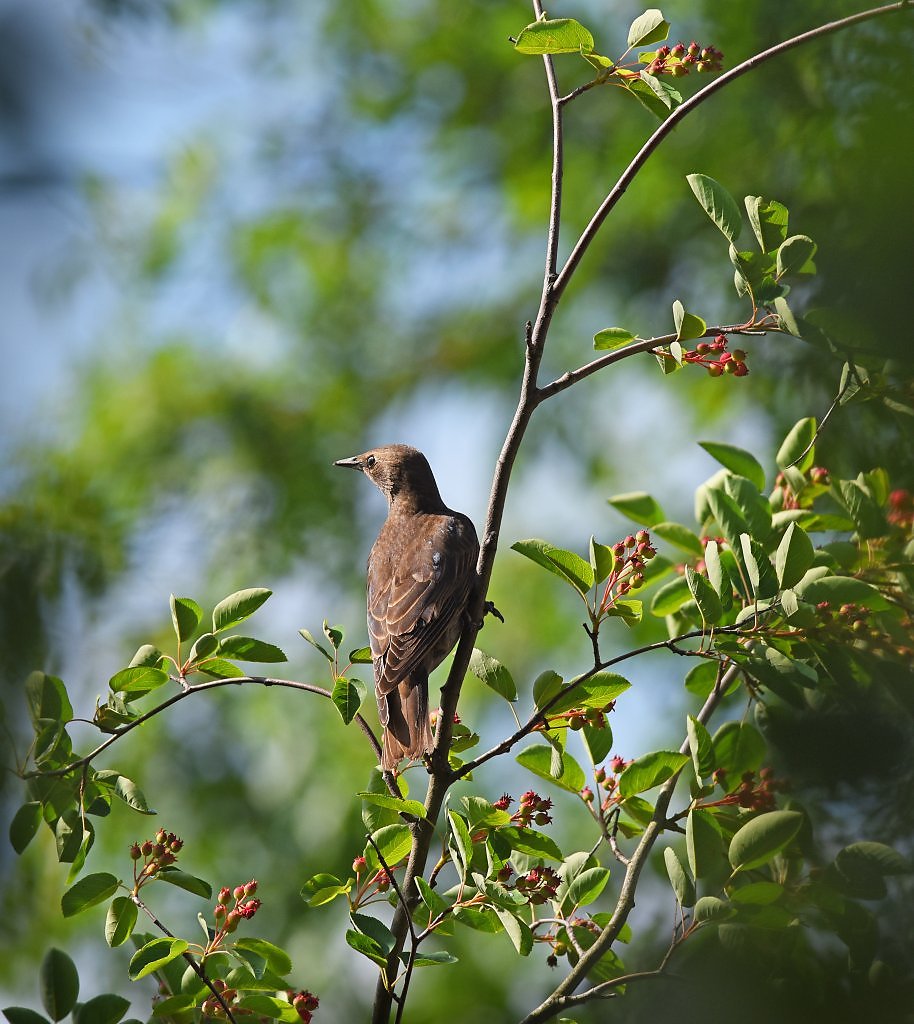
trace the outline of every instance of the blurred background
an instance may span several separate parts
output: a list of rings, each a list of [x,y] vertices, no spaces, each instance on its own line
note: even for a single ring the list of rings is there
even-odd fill
[[[552,132],[540,59],[516,55],[507,40],[533,18],[521,0],[356,0],[299,4],[256,0],[0,0],[0,356],[0,677],[10,768],[29,745],[22,682],[35,667],[60,675],[83,716],[141,642],[170,648],[169,592],[195,597],[206,608],[239,587],[266,586],[275,592],[250,629],[289,654],[288,677],[326,684],[325,664],[296,634],[328,619],[346,629],[345,650],[364,645],[364,561],[385,509],[375,489],[330,464],[375,444],[403,440],[427,452],[446,500],[482,524],[494,464],[516,401],[525,319],[534,316],[541,286]],[[714,323],[742,319],[724,241],[693,199],[684,175],[702,170],[737,195],[764,194],[789,206],[792,228],[817,240],[819,274],[792,302],[828,309],[831,338],[875,364],[910,352],[904,297],[911,278],[914,18],[887,18],[794,52],[745,77],[686,120],[647,165],[590,251],[553,325],[543,379],[588,361],[595,331],[617,324],[645,337],[670,330],[673,299]],[[343,905],[305,912],[297,890],[317,870],[346,874],[363,834],[358,800],[373,763],[366,742],[326,702],[287,692],[223,689],[187,703],[117,745],[103,761],[139,782],[160,814],[153,820],[116,807],[91,856],[90,869],[127,872],[127,846],[162,825],[184,837],[183,867],[219,886],[260,878],[258,932],[291,951],[298,982],[321,995],[323,1020],[361,1020],[373,991],[373,969],[343,944]],[[717,468],[694,441],[719,439],[754,449],[769,470],[780,438],[799,416],[823,414],[837,390],[843,356],[788,338],[748,344],[750,377],[713,379],[696,369],[664,379],[649,356],[590,379],[537,412],[516,470],[491,592],[507,623],[488,622],[479,643],[511,668],[527,706],[532,678],[548,667],[570,675],[588,662],[580,608],[568,590],[508,549],[512,540],[535,535],[585,553],[590,533],[610,544],[629,530],[604,501],[617,491],[650,490],[671,517],[691,523],[692,491]],[[127,950],[106,951],[100,910],[65,923],[58,910],[66,873],[44,831],[19,859],[0,846],[0,997],[37,1006],[37,964],[48,945],[65,947],[82,969],[85,998],[111,988],[133,999],[132,1016],[146,1017],[151,988],[127,983]],[[455,939],[461,967],[420,973],[412,999],[415,1024],[469,1014],[482,1023],[515,1019],[548,989],[544,952],[519,963],[504,935]],[[563,255],[656,122],[632,98],[610,89],[592,91],[568,109]],[[668,1],[671,38],[716,45],[730,67],[769,44],[863,6],[849,0]],[[904,842],[911,820],[896,756],[910,753],[908,730],[873,777],[846,753],[827,774],[794,757],[793,773],[844,840],[875,827],[880,839]],[[838,474],[888,464],[896,487],[914,484],[914,452],[906,417],[871,403],[840,411],[820,441],[818,460]],[[679,666],[662,657],[631,665],[632,690],[614,717],[615,751],[626,757],[679,741],[686,700]],[[593,31],[599,51],[616,57],[639,6],[564,0],[549,15],[578,17]],[[634,923],[647,936],[631,963],[648,965],[671,931],[672,904],[659,880]],[[512,723],[507,709],[469,679],[460,713],[491,742]],[[490,798],[531,785],[513,761],[480,774],[472,788]],[[178,891],[154,895],[173,930],[190,935],[197,902]],[[571,800],[553,830],[585,849],[595,840],[584,809]],[[898,950],[911,952],[911,916],[888,905],[883,915]],[[556,61],[563,92],[587,79],[585,62],[569,56]],[[630,636],[620,624],[609,640],[621,650],[661,635],[657,620]],[[4,822],[22,801],[22,784],[8,771],[0,782]],[[629,1020],[654,1018],[667,993],[634,1004]],[[696,974],[724,1002],[731,990]],[[688,1006],[709,1010],[687,986]]]

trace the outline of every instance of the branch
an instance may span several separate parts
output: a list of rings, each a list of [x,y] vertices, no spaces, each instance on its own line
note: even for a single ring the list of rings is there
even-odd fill
[[[211,992],[231,1023],[238,1024],[222,995],[216,988],[201,964],[197,962],[189,952],[185,951],[181,955]],[[135,891],[129,897],[134,904],[146,914],[157,928],[170,938],[176,937],[156,916]]]
[[[128,723],[112,731],[111,735],[88,754],[64,767],[47,771],[37,770],[21,773],[22,778],[65,776],[89,764],[100,754],[120,738],[165,710],[194,694],[225,686],[238,685],[256,685],[285,687],[316,694],[329,699],[332,695],[328,689],[313,684],[269,677],[246,676],[213,680],[188,686],[180,692]],[[358,712],[354,718],[371,744],[379,762],[381,755],[381,746],[371,727]],[[392,795],[401,798],[399,791],[392,790]]]
[[[654,844],[664,830],[667,811],[680,773],[676,772],[661,788],[652,817],[630,859],[612,917],[601,934],[565,978],[543,1002],[522,1020],[520,1024],[539,1024],[554,1017],[566,1004],[564,1000],[573,996],[574,989],[580,984],[602,956],[616,940],[635,904],[635,895],[641,872],[646,864]],[[733,664],[727,671],[721,674],[714,688],[696,717],[704,725],[710,719],[740,668]],[[680,752],[686,754],[690,750],[687,738],[681,745]]]
[[[674,333],[649,339],[638,339],[630,344],[602,355],[575,370],[567,372],[547,385],[538,389],[538,400],[544,401],[608,366],[637,354],[648,352],[655,348],[666,346],[677,340],[677,335]],[[721,325],[710,327],[698,338],[712,337],[718,334],[745,335],[763,335],[770,332],[782,333],[779,328],[772,325],[760,329],[758,325],[739,324],[741,325]]]
[[[707,636],[707,630],[695,630],[676,637],[643,646],[602,662],[575,679],[569,686],[561,690],[547,703],[541,708],[536,710],[527,722],[505,739],[489,750],[463,765],[454,774],[455,781],[463,777],[494,757],[507,752],[520,740],[534,731],[546,718],[551,707],[565,698],[570,690],[586,681],[598,672],[642,654],[666,648],[674,653],[684,656],[703,656],[696,652],[681,650],[677,645],[685,640]],[[740,625],[718,627],[715,632],[734,634],[738,636],[749,636],[753,632]]]
[[[797,47],[874,18],[912,8],[910,0],[899,1],[867,10],[820,26],[775,45],[751,57],[708,84],[674,110],[654,132],[624,171],[605,198],[584,230],[555,281],[553,295],[557,299],[562,295],[576,269],[607,216],[618,202],[645,162],[679,123],[706,100],[736,79],[771,59]]]

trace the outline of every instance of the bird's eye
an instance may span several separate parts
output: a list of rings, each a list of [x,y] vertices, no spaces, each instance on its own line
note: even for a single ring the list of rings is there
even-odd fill
[[[373,468],[376,463],[376,459],[374,455],[368,455],[366,459],[366,464],[369,469]]]

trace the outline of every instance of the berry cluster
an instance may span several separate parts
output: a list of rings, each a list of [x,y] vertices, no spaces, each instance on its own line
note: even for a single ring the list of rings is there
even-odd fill
[[[687,45],[680,41],[673,46],[665,45],[659,48],[646,68],[647,73],[655,76],[665,74],[675,77],[684,77],[693,68],[700,73],[719,71],[723,65],[723,53],[713,46],[702,46],[694,40]]]
[[[548,942],[553,950],[547,958],[547,965],[553,968],[557,966],[558,958],[566,955],[568,951],[568,945],[556,932],[543,937],[543,941]],[[585,929],[598,937],[602,930],[592,919],[576,916],[567,921],[566,930],[577,929]]]
[[[545,825],[552,822],[552,816],[548,813],[553,806],[551,798],[543,798],[533,791],[527,791],[521,796],[518,810],[511,816],[511,823],[523,827],[528,827],[534,822],[538,825]],[[513,798],[505,792],[500,799],[493,804],[496,809],[507,810],[513,802]]]
[[[138,892],[142,885],[153,879],[163,869],[175,863],[178,854],[183,846],[183,841],[173,833],[167,832],[163,829],[159,829],[153,839],[138,843],[133,843],[130,848],[130,856],[134,863],[134,892]]]
[[[780,492],[780,509],[792,509],[811,506],[812,500],[816,497],[816,493],[805,493],[802,500],[799,492],[794,491],[784,473],[778,473],[775,479],[775,490]],[[808,474],[810,485],[819,488],[827,488],[830,484],[830,475],[826,468],[818,466],[810,469]],[[773,494],[773,499],[777,497]]]
[[[651,543],[650,536],[647,530],[640,530],[635,535],[631,534],[611,547],[615,563],[607,579],[602,597],[596,612],[596,620],[600,619],[608,613],[618,599],[639,588],[644,584],[645,563],[655,557],[656,550]],[[612,710],[609,705],[603,711]]]
[[[289,989],[287,994],[298,1015],[304,1024],[310,1024],[313,1017],[313,1012],[318,1009],[319,1003],[319,998],[307,990],[302,990],[296,993]]]
[[[749,370],[746,364],[747,353],[741,349],[736,349],[731,352],[727,350],[728,340],[725,334],[719,334],[710,342],[699,341],[694,350],[683,352],[683,361],[703,366],[707,369],[710,376],[717,377],[726,374],[742,377],[747,375]]]
[[[605,728],[607,724],[606,715],[614,709],[616,701],[610,701],[601,708],[577,708],[556,717],[561,718],[567,718],[569,728],[576,731],[581,729],[586,725],[596,728]]]
[[[836,609],[827,601],[822,601],[815,606],[820,618],[821,629],[826,633],[830,642],[835,638],[844,643],[855,643],[857,647],[878,654],[910,658],[914,657],[914,648],[904,644],[897,644],[894,639],[879,626],[871,609],[854,603],[845,603]],[[910,617],[906,617],[897,623],[908,637],[914,624]]]
[[[221,1003],[214,995],[209,996],[202,1005],[201,1009],[203,1018],[218,1019],[226,1019],[226,1013],[223,1004],[234,1012],[234,1003],[238,996],[238,990],[229,987],[223,979],[213,979],[212,983],[214,988],[218,991],[222,1001]]]
[[[736,805],[744,809],[763,811],[769,811],[775,809],[775,794],[788,788],[786,781],[775,778],[773,771],[770,767],[760,769],[757,780],[755,772],[749,771],[743,773],[739,787],[723,798],[711,804],[701,804],[705,807]],[[722,787],[726,785],[726,769],[717,769],[713,777],[714,782]]]
[[[535,906],[543,905],[549,900],[554,899],[561,880],[557,873],[551,867],[537,867],[518,877],[513,885],[507,883],[513,871],[507,863],[498,874],[499,881],[509,889],[513,889],[527,900],[528,904]]]
[[[612,774],[608,773],[603,765],[596,768],[594,776],[598,786],[607,793],[601,805],[601,810],[606,811],[615,801],[613,795],[618,785],[618,776],[631,762],[624,759],[619,754],[610,760]],[[592,804],[595,800],[595,793],[586,785],[580,792],[581,799],[587,804]]]
[[[909,491],[902,489],[896,489],[891,492],[888,500],[889,508],[887,514],[887,518],[890,523],[902,529],[907,530],[914,526],[914,496]]]
[[[253,917],[261,905],[261,901],[253,897],[258,885],[257,881],[253,879],[247,883],[234,888],[224,887],[220,890],[214,912],[214,916],[219,929],[212,944],[226,935],[235,931],[242,919],[249,919]],[[229,904],[234,898],[234,905],[229,910]]]

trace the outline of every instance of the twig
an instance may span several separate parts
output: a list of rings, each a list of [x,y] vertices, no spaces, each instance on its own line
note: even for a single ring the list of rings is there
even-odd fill
[[[188,963],[200,979],[211,992],[225,1013],[231,1024],[237,1024],[236,1019],[221,993],[217,990],[204,969],[189,952],[185,951],[182,955],[183,959]],[[155,926],[169,938],[177,937],[162,923],[140,897],[135,892],[131,892],[129,897],[134,904],[148,916]]]
[[[21,773],[22,778],[65,776],[89,764],[100,754],[120,738],[142,724],[188,697],[194,694],[225,686],[246,684],[251,685],[276,686],[300,690],[331,698],[331,691],[317,685],[296,681],[266,677],[247,676],[213,680],[189,686],[133,720],[113,730],[111,735],[88,754],[61,768],[48,770],[35,770]],[[371,744],[377,759],[381,758],[381,746],[371,727],[358,712],[354,718]],[[395,788],[391,793],[398,798],[402,796]]]
[[[656,803],[654,813],[630,859],[613,915],[601,934],[557,987],[542,1003],[522,1020],[520,1024],[538,1024],[555,1016],[567,1004],[563,1000],[573,997],[574,990],[585,978],[597,962],[616,940],[635,904],[635,895],[641,872],[646,864],[654,844],[664,830],[667,810],[680,773],[676,772],[662,787]],[[721,675],[696,718],[705,725],[717,708],[730,683],[740,671],[739,666],[734,665]],[[689,743],[687,738],[680,747],[680,753],[689,753]]]
[[[613,186],[582,233],[557,278],[553,290],[554,299],[560,298],[584,255],[608,215],[618,202],[645,162],[680,122],[705,101],[736,79],[771,59],[797,47],[871,19],[913,8],[909,0],[900,1],[874,8],[822,25],[777,44],[751,57],[711,82],[675,109],[653,133]]]

